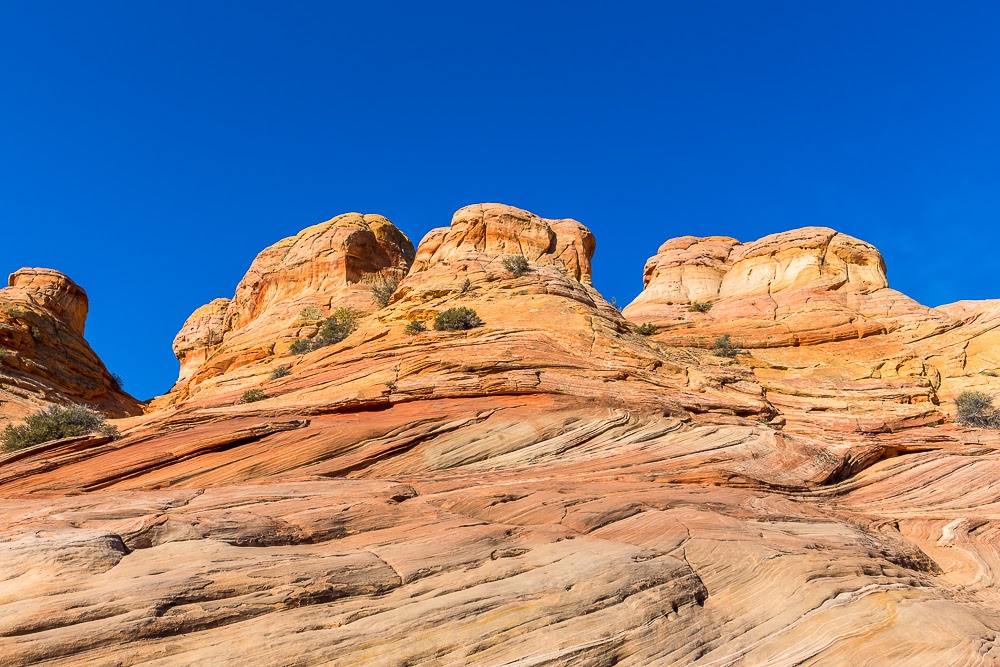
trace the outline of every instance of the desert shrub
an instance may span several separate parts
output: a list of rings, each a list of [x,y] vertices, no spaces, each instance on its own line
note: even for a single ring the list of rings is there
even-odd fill
[[[270,379],[274,380],[282,378],[292,374],[290,366],[286,364],[283,364],[276,367],[271,371],[270,375]]]
[[[957,411],[956,421],[963,426],[978,428],[1000,428],[1000,412],[993,405],[993,398],[984,392],[978,391],[964,391],[957,396],[955,400]]]
[[[246,390],[242,395],[239,402],[244,404],[261,401],[267,398],[267,396],[263,390],[258,388]]]
[[[727,333],[720,336],[713,341],[712,351],[715,356],[730,358],[734,358],[742,351],[737,344],[732,341],[730,334]]]
[[[118,391],[123,391],[123,379],[119,374],[115,373],[111,373],[110,376],[112,388]]]
[[[639,325],[636,330],[640,335],[647,336],[654,335],[657,331],[657,327],[651,323],[646,322]]]
[[[372,279],[371,288],[373,298],[380,307],[384,307],[388,304],[391,297],[398,287],[398,281],[395,277],[380,273]]]
[[[303,319],[313,321],[317,320],[321,318],[321,312],[319,308],[315,306],[309,306],[302,309],[299,314],[299,317]]]
[[[522,255],[508,255],[502,258],[502,263],[505,269],[514,277],[519,277],[530,271],[530,267],[527,258]]]
[[[988,369],[981,371],[981,374],[986,376],[993,377],[1000,377],[1000,373],[995,369]]]
[[[21,425],[8,425],[0,434],[0,449],[7,452],[19,450],[38,444],[58,439],[95,433],[115,438],[120,437],[117,428],[107,423],[102,415],[82,406],[62,406],[52,405],[34,414],[28,416]]]
[[[688,310],[691,312],[697,312],[706,313],[711,310],[713,304],[709,302],[705,302],[693,301],[689,306]]]
[[[434,320],[433,325],[435,330],[443,331],[466,330],[481,326],[484,324],[476,312],[472,309],[464,307],[447,309],[440,313]]]
[[[471,290],[471,280],[467,278],[463,281],[460,290],[460,294],[464,294]]]
[[[361,314],[354,310],[346,308],[338,308],[332,316],[323,321],[317,334],[312,339],[298,339],[291,344],[290,351],[294,354],[301,354],[340,342],[347,338],[357,327]]]
[[[425,323],[421,321],[409,321],[404,331],[410,335],[416,335],[420,333],[425,332],[427,328]]]

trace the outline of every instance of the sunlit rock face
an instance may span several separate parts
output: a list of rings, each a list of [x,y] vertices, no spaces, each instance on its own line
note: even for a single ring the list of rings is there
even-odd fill
[[[23,268],[10,275],[8,287],[0,289],[0,426],[52,404],[81,403],[113,417],[141,413],[139,403],[125,392],[84,339],[84,333],[89,304],[86,292],[63,273],[46,268]]]
[[[776,234],[745,244],[728,237],[682,237],[665,242],[645,266],[643,292],[622,311],[631,320],[658,325],[660,341],[704,347],[722,333],[738,334],[742,346],[753,348],[800,346],[855,339],[902,330],[919,330],[921,334],[940,332],[955,324],[951,318],[921,305],[889,287],[883,258],[874,246],[826,227],[809,227]],[[711,304],[711,310],[703,313],[691,307],[696,302]]]
[[[823,228],[796,230],[744,245],[727,236],[668,240],[645,267],[646,291],[621,315],[590,284],[595,239],[579,221],[546,219],[510,206],[483,204],[464,208],[420,241],[408,273],[403,241],[358,242],[353,253],[295,237],[301,256],[265,249],[232,300],[218,300],[196,311],[175,340],[183,381],[144,416],[118,422],[126,438],[67,441],[0,463],[0,664],[500,665],[988,665],[1000,663],[1000,589],[989,573],[1000,566],[1000,450],[1000,433],[957,427],[950,408],[953,394],[966,386],[998,394],[1000,300],[925,308],[887,287],[881,254],[868,244]],[[344,303],[364,311],[356,330],[337,344],[294,356],[273,341],[302,334],[299,311],[316,301],[323,311]],[[434,331],[434,317],[451,308],[472,308],[483,324],[466,330]],[[372,302],[366,275],[396,270],[402,279],[384,307]],[[732,358],[716,356],[709,347],[724,332],[745,348]],[[528,270],[516,276],[504,260],[523,255]],[[706,313],[687,310],[694,301],[714,304]],[[263,392],[259,402],[240,399],[249,388]]]
[[[378,280],[398,281],[406,274],[414,257],[412,242],[383,216],[348,213],[308,228],[263,250],[253,262],[230,299],[217,299],[197,309],[187,320],[174,341],[174,352],[181,364],[178,380],[171,392],[158,405],[186,397],[207,379],[271,356],[276,351],[285,352],[295,339],[315,333],[320,320],[342,307],[370,313],[376,307],[371,286]]]

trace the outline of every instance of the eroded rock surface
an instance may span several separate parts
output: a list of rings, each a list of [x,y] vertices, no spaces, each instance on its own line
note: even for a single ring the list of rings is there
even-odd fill
[[[644,337],[589,285],[594,237],[575,220],[547,220],[512,207],[486,204],[459,210],[449,227],[429,232],[386,308],[370,305],[357,330],[341,342],[297,357],[275,349],[199,376],[197,391],[177,391],[149,415],[119,422],[125,439],[77,438],[0,461],[0,664],[495,665],[1000,665],[1000,547],[1000,433],[959,428],[950,420],[946,395],[968,385],[1000,391],[994,375],[997,301],[924,309],[887,288],[878,251],[859,241],[815,229],[793,232],[743,247],[728,237],[669,241],[647,267],[647,297],[630,306],[664,328]],[[815,301],[833,328],[851,313],[871,312],[872,334],[851,339],[794,328]],[[177,339],[187,355],[225,328],[230,304],[219,302],[196,312]],[[716,357],[701,342],[722,331],[757,325],[762,344],[733,359]],[[408,322],[428,322],[450,307],[473,307],[485,323],[468,331],[407,333]],[[746,303],[760,297],[787,304],[782,336]],[[259,312],[291,312],[302,306],[294,290]],[[526,257],[530,271],[516,277],[503,264],[512,253]],[[689,314],[684,303],[709,299],[717,303],[708,313]],[[263,389],[266,399],[244,405],[238,398],[248,388]],[[190,360],[190,367],[211,365],[215,353]],[[720,317],[727,300],[742,319]],[[278,365],[289,365],[289,376],[270,378]],[[676,315],[679,334],[664,326]]]
[[[644,291],[622,311],[633,321],[653,323],[660,328],[660,340],[679,345],[707,346],[716,335],[737,331],[744,348],[785,347],[858,339],[899,330],[917,330],[923,335],[942,331],[955,324],[952,319],[889,288],[882,256],[874,246],[828,228],[808,227],[772,235],[746,245],[727,237],[683,237],[667,241],[647,263],[644,273]],[[691,310],[693,302],[711,303],[711,310],[705,313]]]
[[[61,272],[42,268],[22,268],[9,276],[9,286],[0,290],[0,428],[50,404],[79,403],[115,417],[138,414],[142,411],[138,401],[123,391],[118,383],[84,339],[85,323],[88,311],[88,299],[84,290]]]
[[[259,254],[237,287],[232,299],[217,299],[197,309],[188,319],[174,341],[173,349],[181,364],[178,381],[168,395],[157,402],[156,407],[186,399],[203,381],[288,350],[293,340],[316,333],[319,322],[340,307],[369,313],[378,306],[373,300],[372,285],[377,280],[399,281],[406,273],[414,259],[414,249],[408,238],[383,216],[347,213],[310,227],[267,248]]]

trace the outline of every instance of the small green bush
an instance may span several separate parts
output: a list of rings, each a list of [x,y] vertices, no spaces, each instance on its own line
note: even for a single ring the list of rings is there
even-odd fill
[[[713,304],[709,302],[705,302],[693,301],[689,306],[688,310],[691,312],[697,312],[706,313],[710,311],[713,305]]]
[[[993,398],[984,392],[978,391],[964,391],[957,396],[955,400],[957,411],[956,421],[963,426],[975,428],[989,428],[1000,429],[1000,412],[993,405]]]
[[[379,273],[372,279],[371,288],[373,298],[380,308],[387,306],[392,295],[396,291],[399,281],[394,277],[385,274]]]
[[[300,310],[299,317],[306,320],[313,321],[320,319],[322,314],[319,308],[315,306],[310,306]]]
[[[657,331],[657,327],[651,323],[646,322],[639,325],[636,330],[638,333],[644,336],[649,336],[654,335]]]
[[[8,425],[0,434],[0,449],[7,452],[16,451],[38,444],[58,439],[96,433],[114,438],[121,437],[116,427],[106,423],[105,417],[85,407],[73,405],[64,407],[52,405],[37,413],[28,416],[21,425]]]
[[[423,332],[427,330],[426,324],[423,321],[409,321],[404,331],[407,334],[412,335],[416,335]]]
[[[340,342],[347,338],[357,327],[361,314],[354,310],[346,308],[338,308],[332,316],[323,321],[317,334],[312,339],[298,339],[291,344],[290,351],[294,354],[301,354]]]
[[[502,259],[502,263],[505,269],[514,277],[519,277],[529,272],[530,268],[527,258],[522,255],[507,255]]]
[[[466,330],[482,326],[484,323],[473,309],[463,307],[447,309],[440,313],[434,320],[433,325],[435,330],[442,331]]]
[[[736,357],[742,350],[731,340],[731,336],[727,333],[722,335],[715,339],[712,347],[712,351],[715,356],[730,358]]]
[[[988,369],[981,371],[981,374],[986,376],[993,377],[1000,377],[1000,373],[995,369]]]
[[[290,366],[286,364],[283,364],[276,367],[271,371],[270,375],[270,379],[274,380],[282,378],[292,374]]]
[[[250,389],[244,392],[241,397],[239,402],[243,404],[256,402],[264,400],[268,397],[262,389],[257,388],[253,389]]]

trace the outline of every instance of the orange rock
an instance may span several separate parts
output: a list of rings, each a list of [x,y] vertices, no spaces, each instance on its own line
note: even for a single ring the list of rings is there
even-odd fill
[[[154,404],[156,408],[186,397],[207,379],[271,356],[275,351],[285,352],[293,341],[301,336],[314,334],[320,320],[341,306],[368,313],[377,307],[373,300],[372,282],[382,277],[391,280],[402,279],[414,259],[413,243],[383,216],[348,213],[308,228],[269,247],[259,254],[238,286],[232,299],[217,299],[199,308],[191,315],[174,342],[174,352],[182,364],[178,381],[169,394]]]
[[[52,403],[80,403],[115,417],[142,413],[138,401],[123,391],[83,337],[89,301],[84,290],[63,274],[50,269],[24,268],[10,275],[8,287],[0,289],[0,427],[7,420],[18,419]]]
[[[998,586],[988,573],[999,568],[1000,497],[988,481],[1000,473],[1000,432],[972,431],[948,423],[942,393],[973,384],[1000,389],[992,375],[1000,301],[927,309],[886,287],[881,257],[871,246],[828,230],[798,230],[745,245],[724,237],[670,240],[646,266],[647,290],[628,310],[665,328],[644,337],[589,284],[593,236],[577,221],[544,219],[511,207],[485,203],[458,211],[450,227],[430,231],[387,306],[376,309],[349,270],[313,289],[308,278],[328,245],[315,243],[293,266],[263,252],[233,302],[218,301],[196,311],[174,343],[183,364],[180,385],[149,414],[120,422],[125,439],[70,438],[0,461],[0,664],[330,664],[358,665],[497,664],[595,665],[992,664],[1000,659]],[[342,342],[295,357],[274,344],[310,297],[328,307],[353,300],[367,314]],[[485,323],[470,330],[406,333],[406,325],[454,307],[473,308]],[[760,344],[733,359],[715,357],[700,344],[730,330]],[[526,257],[529,271],[514,276],[503,260],[514,253]],[[686,310],[694,299],[715,302],[708,314]],[[249,387],[265,392],[260,402],[237,401]],[[278,365],[289,365],[290,374],[271,378]]]
[[[902,329],[920,329],[922,335],[942,331],[956,324],[952,319],[888,288],[883,257],[872,245],[828,228],[809,227],[772,235],[744,245],[728,237],[685,237],[666,242],[645,267],[643,292],[622,311],[631,321],[652,323],[659,328],[659,341],[686,346],[709,347],[714,339],[727,332],[737,337],[739,345],[749,348],[785,347],[864,338]],[[709,312],[698,312],[690,307],[696,301],[711,303]]]

